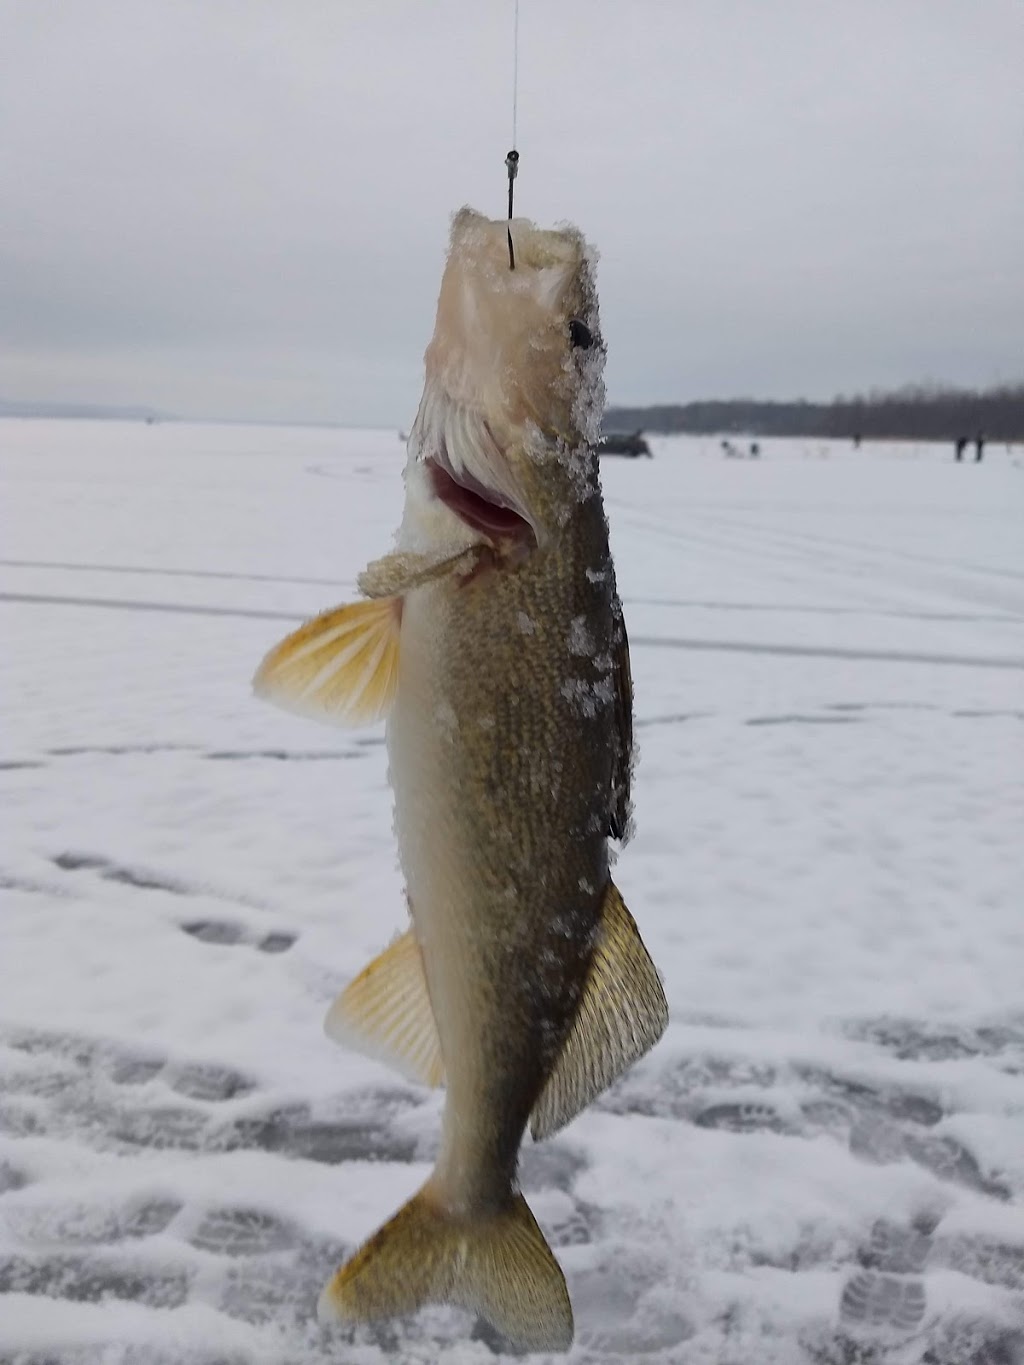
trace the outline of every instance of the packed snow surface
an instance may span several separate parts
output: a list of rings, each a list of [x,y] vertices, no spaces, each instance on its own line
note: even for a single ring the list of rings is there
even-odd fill
[[[718,441],[655,440],[653,461],[606,460],[602,475],[630,637],[637,709],[636,833],[614,874],[664,976],[673,1018],[662,1044],[562,1134],[523,1151],[522,1185],[568,1276],[578,1324],[572,1362],[653,1361],[695,1365],[1015,1365],[1024,1347],[1024,455],[990,445],[983,465],[953,463],[951,448],[762,441],[760,460],[724,460]],[[333,996],[405,922],[381,732],[322,729],[252,701],[248,680],[264,652],[301,618],[353,596],[356,573],[388,549],[400,515],[403,450],[394,432],[8,421],[0,423],[0,798],[0,1362],[163,1365],[251,1362],[493,1362],[506,1348],[469,1315],[446,1307],[348,1334],[321,1331],[312,1310],[325,1277],[424,1180],[438,1138],[441,1099],[328,1042],[320,1024]]]

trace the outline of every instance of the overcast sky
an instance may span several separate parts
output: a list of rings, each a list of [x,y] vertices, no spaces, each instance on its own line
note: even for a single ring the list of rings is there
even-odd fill
[[[464,203],[501,216],[511,132],[513,0],[0,0],[0,399],[147,403],[178,414],[408,424],[417,403],[451,213]],[[730,396],[813,397],[927,379],[982,385],[1024,376],[1024,0],[520,0],[518,211],[544,224],[574,220],[597,247],[610,399],[630,403]]]

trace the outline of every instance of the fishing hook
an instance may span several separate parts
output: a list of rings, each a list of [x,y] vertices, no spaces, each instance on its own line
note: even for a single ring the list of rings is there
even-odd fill
[[[513,215],[514,182],[518,172],[519,153],[514,147],[507,155],[505,161],[508,174],[508,216],[509,226],[507,231],[509,254],[509,270],[515,270],[515,259],[513,241],[511,230],[511,223]]]

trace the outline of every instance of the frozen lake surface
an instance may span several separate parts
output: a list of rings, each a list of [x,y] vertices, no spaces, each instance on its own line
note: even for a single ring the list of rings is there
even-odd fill
[[[655,460],[605,462],[606,502],[631,641],[640,749],[634,838],[615,875],[665,979],[673,1020],[659,1047],[566,1131],[523,1152],[523,1187],[568,1276],[578,1328],[570,1361],[748,1365],[1021,1365],[1024,1345],[1024,454],[990,446],[984,465],[954,465],[950,448],[763,441],[761,460],[723,460],[717,441],[654,440]],[[503,1347],[462,1312],[441,1308],[350,1335],[321,1332],[312,1310],[327,1274],[425,1179],[438,1131],[441,1099],[331,1044],[320,1029],[329,1001],[404,922],[381,733],[323,729],[253,702],[248,680],[266,649],[300,619],[352,595],[356,572],[387,549],[399,516],[403,451],[394,433],[275,428],[0,421],[0,839],[0,1363],[119,1365],[495,1362]]]

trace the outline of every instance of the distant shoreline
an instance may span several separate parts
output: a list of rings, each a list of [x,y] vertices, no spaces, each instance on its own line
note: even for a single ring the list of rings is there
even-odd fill
[[[233,416],[229,417],[185,416],[174,414],[141,412],[130,409],[104,408],[77,409],[70,407],[0,405],[0,420],[121,422],[154,425],[248,426],[264,428],[290,428],[335,430],[394,431],[399,434],[399,426],[379,423],[356,423],[337,420],[277,419]]]
[[[1024,385],[1023,381],[982,390],[921,386],[821,402],[748,399],[703,400],[680,403],[608,406],[602,423],[605,434],[647,432],[665,435],[772,437],[844,440],[975,441],[979,435],[986,441],[1017,443],[1024,441]],[[313,428],[333,430],[355,429],[402,432],[402,424],[364,423],[335,419],[182,416],[143,406],[0,400],[0,418],[39,420],[122,421],[155,425],[169,423]]]
[[[986,441],[1013,442],[1024,440],[1024,382],[983,391],[922,387],[823,402],[742,399],[703,401],[677,404],[608,407],[604,420],[605,433],[644,431],[665,434],[842,439],[942,441],[975,440],[980,434]]]

